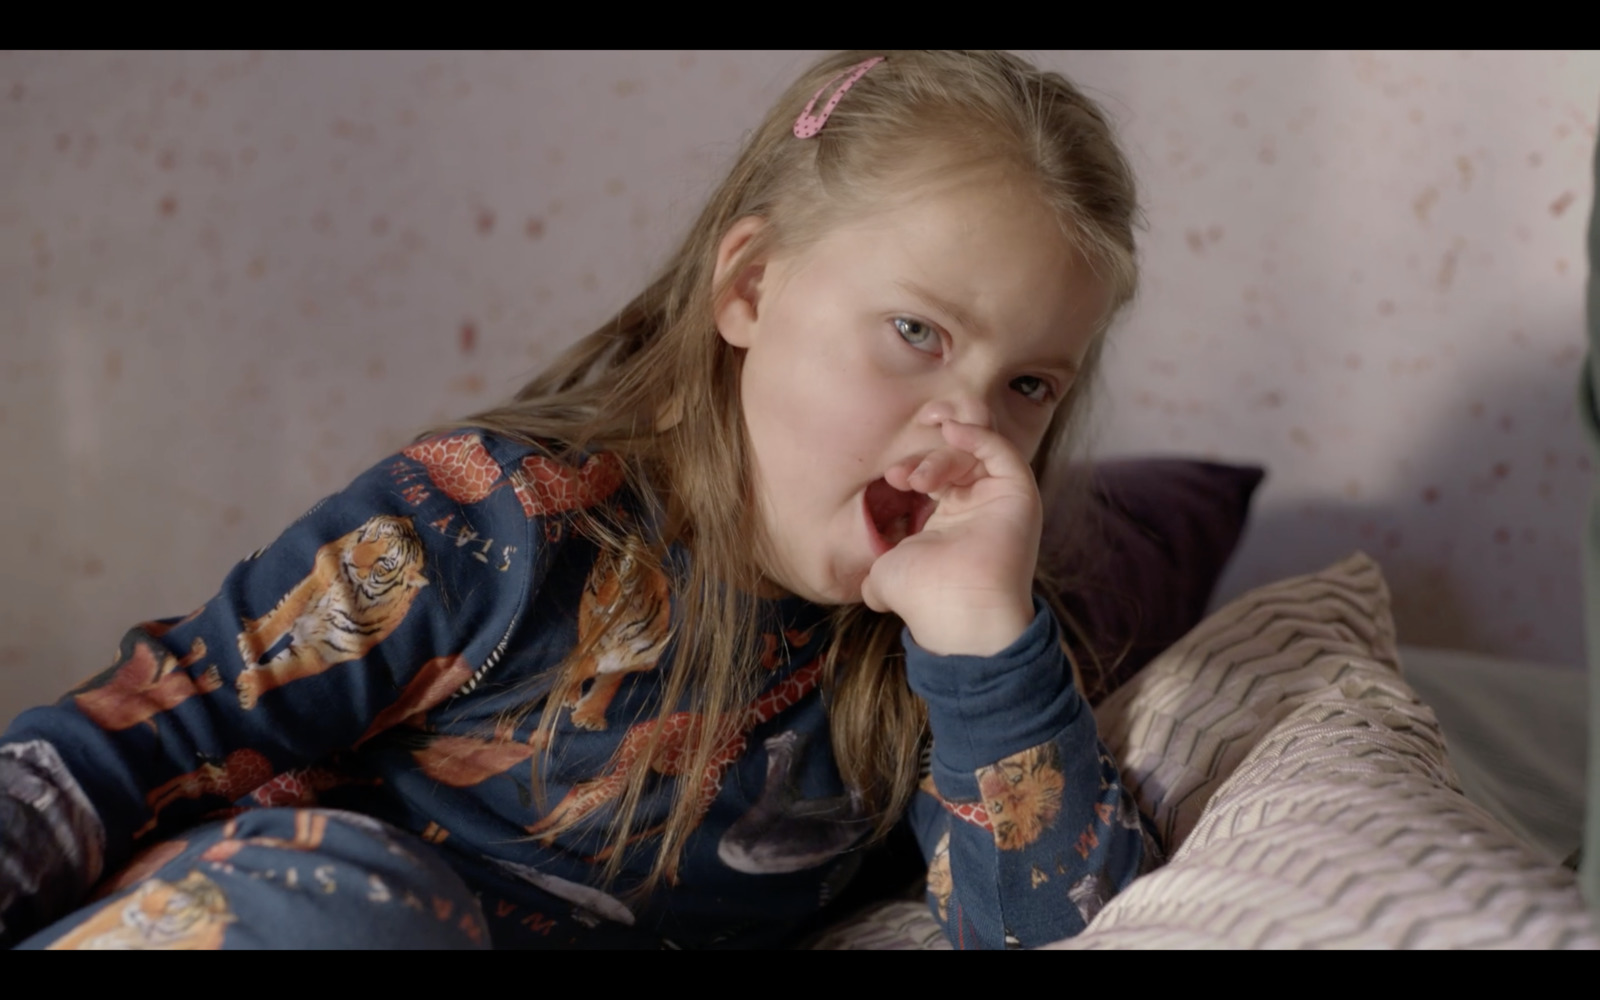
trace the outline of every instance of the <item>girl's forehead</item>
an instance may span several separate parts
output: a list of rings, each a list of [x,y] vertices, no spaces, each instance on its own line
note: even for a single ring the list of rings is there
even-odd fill
[[[928,271],[963,271],[978,262],[973,258],[996,254],[1011,260],[1023,256],[1066,265],[1076,254],[1053,207],[1032,191],[1013,186],[986,186],[976,182],[957,185],[930,186],[901,192],[854,215],[835,220],[834,241],[867,241],[880,251],[902,255]]]
[[[901,221],[943,212],[1021,209],[1033,214],[1055,215],[1055,210],[1046,199],[1040,186],[1013,169],[969,168],[939,171],[904,172],[863,185],[855,198],[846,197],[840,206],[842,219],[867,221],[891,218]]]
[[[843,218],[795,261],[801,271],[817,268],[807,294],[829,294],[830,289],[857,296],[866,307],[932,307],[932,318],[953,320],[961,329],[987,334],[1003,331],[1017,349],[1037,353],[1080,355],[1089,335],[1099,328],[1107,301],[1106,288],[1060,225],[1056,212],[1036,192],[1020,185],[969,183],[930,186],[900,193],[852,218]]]

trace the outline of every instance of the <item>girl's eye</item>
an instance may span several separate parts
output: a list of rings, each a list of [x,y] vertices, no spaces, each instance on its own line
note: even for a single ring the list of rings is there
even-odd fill
[[[938,336],[931,326],[920,321],[897,316],[892,322],[899,335],[911,346],[920,350],[930,351],[938,345]]]
[[[1011,381],[1012,388],[1030,400],[1041,404],[1050,402],[1053,396],[1053,391],[1050,386],[1045,380],[1032,376],[1021,376]]]

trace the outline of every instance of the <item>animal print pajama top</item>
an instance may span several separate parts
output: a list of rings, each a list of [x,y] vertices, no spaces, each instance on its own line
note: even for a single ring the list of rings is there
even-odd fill
[[[868,821],[836,773],[818,684],[826,612],[794,598],[764,608],[764,689],[722,739],[705,774],[680,773],[690,742],[706,732],[688,712],[658,720],[654,707],[671,660],[669,570],[605,557],[574,528],[573,510],[598,503],[626,508],[619,463],[602,453],[575,469],[515,442],[459,431],[409,447],[312,509],[271,545],[238,564],[216,597],[187,617],[147,622],[126,634],[113,665],[50,706],[23,713],[0,740],[0,938],[11,944],[80,905],[100,876],[200,822],[267,807],[347,809],[386,821],[427,841],[478,896],[495,945],[624,943],[689,946],[776,945],[843,888],[857,868]],[[932,739],[926,775],[907,815],[929,865],[927,901],[958,948],[1032,946],[1077,933],[1110,896],[1133,878],[1154,852],[1063,660],[1054,619],[1044,609],[1015,645],[992,658],[931,656],[905,637],[909,683],[928,704]],[[599,891],[599,857],[626,766],[659,736],[652,769],[661,777],[641,805],[643,836],[616,883]],[[624,891],[648,870],[653,833],[680,781],[697,782],[702,812],[673,882],[641,904]],[[548,757],[532,740],[539,714],[510,723],[506,711],[537,697],[559,715]],[[542,796],[529,782],[533,766],[544,767]],[[588,649],[553,677],[578,643]],[[592,621],[624,623],[596,636]]]

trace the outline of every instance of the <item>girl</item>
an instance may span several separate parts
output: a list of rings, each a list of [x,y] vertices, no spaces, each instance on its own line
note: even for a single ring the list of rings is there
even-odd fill
[[[0,935],[26,947],[768,946],[783,942],[852,878],[864,847],[908,822],[929,864],[928,900],[957,947],[1034,946],[1075,933],[1155,855],[1067,665],[1057,618],[1034,593],[1042,515],[1037,481],[1081,408],[1110,320],[1134,293],[1133,181],[1101,112],[1064,80],[1001,53],[840,53],[806,71],[762,123],[658,280],[505,405],[421,439],[322,503],[231,573],[216,598],[186,617],[144,623],[126,634],[116,663],[51,706],[23,714],[0,740]]]

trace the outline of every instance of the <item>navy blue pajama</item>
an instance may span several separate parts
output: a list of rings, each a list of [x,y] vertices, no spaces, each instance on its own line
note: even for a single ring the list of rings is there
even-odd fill
[[[576,528],[576,510],[606,504],[608,517],[638,517],[613,455],[597,454],[571,465],[517,442],[468,431],[427,439],[384,461],[303,516],[272,545],[237,564],[215,597],[188,616],[144,623],[126,634],[114,664],[52,705],[24,712],[0,738],[0,944],[197,947],[762,947],[782,944],[851,880],[870,821],[834,767],[819,680],[828,611],[793,598],[763,605],[760,692],[721,741],[706,773],[678,773],[683,753],[709,730],[686,711],[659,717],[660,688],[672,668],[673,565],[643,567],[602,552]],[[1038,945],[1076,933],[1155,853],[1068,671],[1054,618],[1040,605],[1028,632],[995,657],[934,657],[904,635],[908,680],[930,709],[926,775],[907,815],[930,867],[928,901],[959,948]],[[678,782],[693,781],[704,808],[672,881],[644,900],[636,897]],[[607,828],[626,770],[654,737],[659,741],[633,842],[613,883],[601,883]],[[535,735],[542,712],[558,712],[548,748]]]

